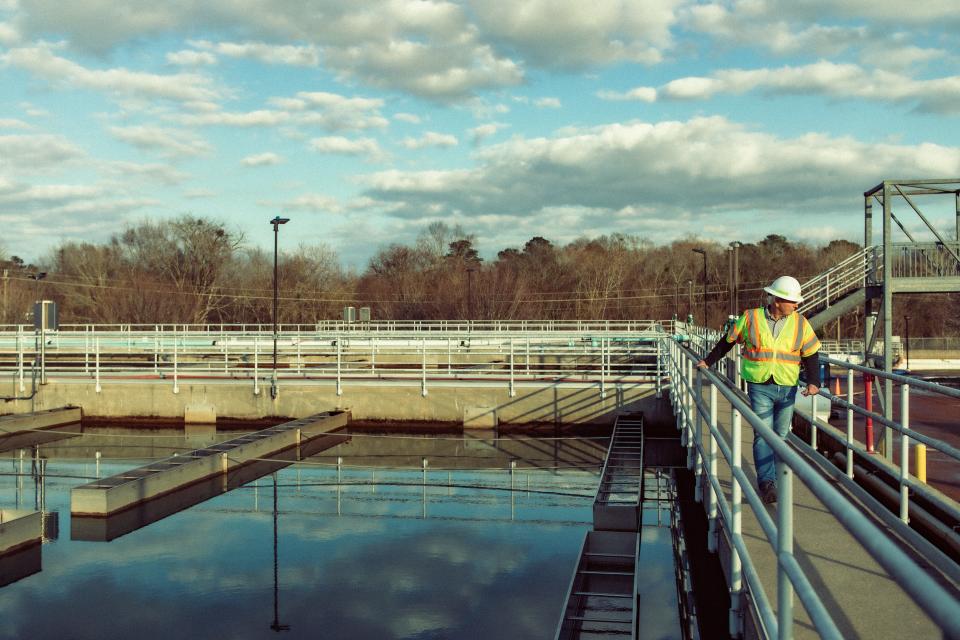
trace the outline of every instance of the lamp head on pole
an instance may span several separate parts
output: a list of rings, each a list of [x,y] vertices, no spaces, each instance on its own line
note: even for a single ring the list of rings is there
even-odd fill
[[[277,216],[270,221],[275,231],[277,230],[279,225],[286,224],[291,220],[289,218],[285,218]]]

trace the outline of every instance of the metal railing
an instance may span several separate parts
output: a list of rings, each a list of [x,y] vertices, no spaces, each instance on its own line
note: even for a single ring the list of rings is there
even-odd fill
[[[401,320],[355,321],[325,320],[314,323],[279,323],[278,332],[286,334],[322,333],[335,332],[356,334],[373,333],[411,333],[415,334],[493,332],[569,332],[573,333],[596,332],[632,333],[656,330],[662,322],[654,320],[526,320]],[[93,331],[112,333],[174,332],[212,334],[225,333],[260,334],[273,332],[272,322],[258,323],[208,323],[204,324],[168,323],[135,324],[123,323],[92,324],[88,323],[60,323],[59,331],[72,333]],[[0,335],[19,332],[33,334],[34,328],[32,324],[0,324]]]
[[[748,587],[766,637],[792,638],[794,592],[804,606],[821,637],[842,638],[837,625],[793,554],[793,475],[797,476],[834,516],[950,637],[960,636],[960,619],[956,615],[958,601],[830,483],[832,482],[760,420],[745,401],[737,369],[736,354],[727,362],[734,365],[734,374],[729,377],[710,370],[695,370],[695,363],[713,345],[706,330],[687,332],[696,350],[690,350],[674,340],[665,339],[672,400],[684,443],[688,449],[688,467],[694,471],[697,481],[697,500],[705,498],[710,530],[711,551],[716,551],[716,533],[721,520],[731,539],[731,635],[739,636],[743,589]],[[742,423],[744,419],[769,445],[782,462],[778,464],[779,509],[774,523],[742,468]],[[744,498],[777,556],[777,587],[779,608],[774,612],[743,537],[742,514]],[[909,492],[932,493],[908,473],[908,455],[903,453],[911,438],[921,440],[956,459],[954,448],[909,429],[909,417],[904,424],[882,421],[903,434],[900,472],[901,520],[909,517]],[[718,451],[730,467],[732,478],[731,496],[728,502],[718,475]],[[729,441],[722,432],[718,419],[718,395],[731,404]],[[843,441],[848,459],[865,449],[853,440],[851,418]],[[817,431],[829,426],[817,420],[813,405],[811,431],[815,450]],[[855,412],[851,395],[846,402],[821,389],[821,394]],[[909,399],[909,385],[921,382],[895,375],[906,387],[903,397]],[[953,389],[939,388],[951,397],[960,397]],[[840,365],[863,371],[863,367],[832,361]],[[928,391],[941,385],[923,384]],[[703,425],[707,425],[708,439],[703,438]],[[873,420],[884,420],[878,414],[870,413]],[[791,442],[795,447],[800,440],[791,435]],[[847,477],[854,474],[848,463]],[[908,417],[908,399],[903,406]],[[902,524],[897,533],[908,529]],[[907,538],[916,542],[916,534]]]
[[[880,285],[883,280],[883,246],[870,246],[846,258],[826,271],[803,283],[804,302],[799,307],[800,312],[806,314],[829,306],[853,291],[869,285]],[[956,257],[960,252],[960,242],[946,243],[937,242],[925,243],[891,243],[891,278],[936,278],[960,276],[960,262]]]
[[[104,384],[131,378],[171,381],[176,393],[180,380],[191,376],[253,386],[255,394],[267,378],[284,382],[335,381],[339,394],[344,383],[398,380],[419,381],[425,396],[428,384],[440,382],[507,384],[512,395],[517,384],[537,382],[598,384],[603,396],[611,383],[660,381],[661,377],[659,346],[665,330],[653,321],[624,323],[556,323],[553,328],[529,321],[521,323],[398,323],[389,328],[373,326],[336,329],[298,326],[294,331],[287,327],[275,337],[271,330],[256,331],[249,327],[207,326],[200,330],[158,325],[147,328],[84,325],[41,334],[23,330],[0,332],[0,378],[12,376],[21,394],[26,388],[30,361],[39,361],[43,380],[94,380],[98,393]],[[276,341],[276,369],[272,360]]]
[[[802,285],[804,300],[799,308],[800,312],[806,314],[821,307],[827,307],[852,291],[874,283],[873,276],[882,264],[882,247],[870,246],[848,257],[826,271],[816,276]]]
[[[896,243],[891,246],[892,254],[892,263],[891,276],[897,278],[924,278],[955,277],[960,276],[960,262],[955,258],[960,252],[960,243],[956,242],[946,244],[937,242],[931,243]]]

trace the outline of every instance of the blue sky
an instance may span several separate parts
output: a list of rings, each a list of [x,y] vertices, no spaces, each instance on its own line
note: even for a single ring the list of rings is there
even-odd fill
[[[862,192],[886,178],[960,178],[960,14],[949,0],[806,0],[687,1],[683,0],[499,0],[450,2],[407,0],[193,0],[113,1],[0,0],[0,252],[36,261],[63,240],[103,241],[127,224],[188,214],[214,218],[243,233],[247,246],[271,248],[269,219],[280,213],[293,221],[281,232],[281,248],[328,244],[345,264],[361,268],[376,250],[393,242],[411,243],[429,223],[440,220],[474,235],[482,256],[540,235],[559,243],[620,231],[661,243],[685,236],[751,242],[773,233],[818,244],[838,237],[862,242]],[[943,231],[954,229],[953,202],[939,202],[926,212]]]

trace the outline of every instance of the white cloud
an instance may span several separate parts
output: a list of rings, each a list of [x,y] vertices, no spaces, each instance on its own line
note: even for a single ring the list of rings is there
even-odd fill
[[[898,46],[888,41],[880,43],[868,45],[860,52],[860,60],[865,64],[885,70],[903,72],[915,66],[948,57],[948,52],[943,49],[927,48],[910,45],[902,45]]]
[[[305,211],[321,213],[339,213],[343,211],[343,207],[336,198],[321,194],[304,194],[282,204],[282,209],[290,211]]]
[[[622,61],[629,61],[649,64],[661,61],[663,50],[672,45],[670,30],[676,19],[676,8],[681,4],[680,0],[648,0],[642,3],[629,0],[595,0],[589,3],[578,0],[525,0],[520,6],[514,0],[486,0],[470,3],[483,33],[519,52],[524,59],[545,67],[580,67]]]
[[[171,64],[183,66],[211,66],[217,64],[217,60],[216,56],[209,52],[205,51],[185,50],[167,53],[166,58],[167,62]]]
[[[312,139],[308,145],[312,150],[324,153],[342,155],[365,156],[373,160],[381,159],[384,154],[377,141],[371,138],[352,139],[340,136],[330,136]]]
[[[282,157],[275,153],[271,152],[265,152],[265,153],[250,155],[241,159],[240,164],[246,167],[251,167],[270,166],[279,164],[284,161]]]
[[[557,109],[561,108],[562,104],[558,98],[552,97],[544,97],[534,101],[534,106],[541,108]]]
[[[49,111],[38,107],[29,102],[22,102],[18,105],[24,112],[28,116],[36,118],[45,118],[51,115]]]
[[[918,80],[904,75],[878,70],[868,71],[857,65],[822,61],[814,64],[797,67],[787,66],[775,69],[734,69],[717,71],[711,77],[687,77],[670,81],[659,90],[658,95],[665,99],[707,99],[721,93],[740,94],[755,90],[763,90],[773,94],[822,95],[833,97],[897,103],[916,103],[918,110],[947,114],[960,114],[960,76],[954,76],[924,80]]]
[[[109,127],[108,132],[117,139],[145,150],[158,151],[163,155],[169,157],[193,157],[209,154],[214,149],[209,143],[187,131],[167,128],[139,125],[141,126]]]
[[[268,110],[257,110],[248,112],[237,112],[211,111],[204,113],[186,114],[173,117],[175,121],[188,126],[199,126],[210,125],[229,126],[242,128],[255,127],[271,127],[288,123],[291,119],[290,114],[282,111]]]
[[[477,145],[487,138],[495,134],[499,131],[509,126],[506,123],[493,122],[480,125],[469,130],[470,139],[472,144]]]
[[[29,201],[39,203],[59,203],[66,202],[80,198],[88,198],[103,194],[100,188],[83,185],[75,185],[54,184],[50,185],[21,185],[15,189],[6,189],[0,193],[0,204],[20,204]]]
[[[57,0],[23,0],[19,18],[28,37],[64,36],[74,48],[102,55],[124,43],[186,32],[223,35],[239,42],[197,42],[218,54],[258,59],[266,63],[316,66],[322,56],[324,65],[343,78],[347,78],[436,100],[462,100],[473,95],[479,90],[517,85],[523,78],[522,65],[496,52],[471,19],[463,4],[457,2],[410,0],[366,0],[362,2],[285,3],[239,2],[232,0],[179,0],[175,3],[149,2],[119,13],[109,0],[87,0],[67,6]]]
[[[696,223],[711,214],[739,210],[759,210],[789,218],[815,207],[857,208],[857,192],[884,175],[957,175],[960,171],[960,149],[932,144],[914,146],[870,143],[815,134],[789,138],[754,131],[718,116],[679,122],[633,122],[569,131],[552,138],[516,139],[480,151],[478,167],[468,170],[405,172],[393,170],[366,175],[367,197],[400,205],[395,215],[414,218],[425,215],[513,215],[523,218],[550,208],[563,207],[610,213],[630,207],[656,207],[669,217],[684,212]]]
[[[47,45],[11,49],[0,57],[0,62],[26,70],[55,84],[62,83],[85,89],[100,91],[117,96],[137,97],[151,99],[163,99],[185,103],[215,101],[222,97],[220,92],[214,88],[209,78],[198,74],[184,73],[162,75],[119,68],[101,70],[89,69],[60,56],[55,55]]]
[[[184,191],[183,196],[189,199],[203,199],[212,198],[218,196],[217,192],[206,188],[196,188]]]
[[[14,26],[5,22],[0,22],[0,46],[11,47],[15,46],[20,43],[20,34]]]
[[[413,124],[418,124],[421,122],[421,118],[415,114],[405,113],[398,113],[393,116],[396,120]]]
[[[356,78],[383,88],[399,90],[432,100],[453,101],[470,97],[480,90],[518,85],[524,79],[521,67],[511,60],[497,56],[491,46],[476,44],[465,46],[462,42],[429,44],[412,40],[391,40],[325,51],[325,60],[344,75]]]
[[[657,97],[657,90],[652,87],[638,87],[625,92],[619,92],[607,90],[597,92],[597,97],[603,100],[614,101],[637,101],[651,103],[656,101]]]
[[[746,46],[761,46],[777,54],[784,55],[792,53],[813,53],[817,55],[830,55],[838,53],[850,47],[867,41],[870,35],[865,27],[859,26],[826,26],[805,21],[795,25],[784,18],[790,13],[769,11],[769,3],[762,1],[750,3],[736,3],[730,7],[715,3],[694,5],[685,10],[686,26],[694,31],[706,33],[721,41]]]
[[[153,199],[130,195],[99,185],[55,183],[51,184],[4,183],[0,182],[0,222],[7,226],[14,225],[19,240],[43,247],[49,246],[59,234],[66,234],[70,237],[81,236],[87,238],[97,235],[106,236],[127,214],[158,203]]]
[[[142,178],[154,182],[166,185],[178,184],[187,180],[189,175],[169,165],[152,163],[148,164],[143,164],[121,161],[102,162],[102,169],[104,173],[128,184],[132,176]]]
[[[215,43],[201,40],[189,42],[192,46],[229,57],[253,59],[265,64],[310,67],[318,66],[320,59],[319,51],[316,46],[308,45],[301,46],[291,45],[273,45],[262,42],[253,42],[235,43],[225,42]]]
[[[0,129],[15,129],[24,130],[32,128],[30,124],[18,119],[8,118],[0,118]]]
[[[26,173],[54,168],[59,168],[66,164],[85,157],[85,153],[72,142],[61,136],[45,135],[10,135],[0,136],[0,168],[8,171]]]
[[[399,144],[408,149],[413,150],[429,147],[451,147],[459,145],[456,136],[430,131],[418,138],[408,137],[404,138]]]

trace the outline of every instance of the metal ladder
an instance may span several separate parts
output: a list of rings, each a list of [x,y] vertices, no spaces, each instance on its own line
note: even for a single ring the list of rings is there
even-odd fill
[[[555,635],[558,640],[621,637],[637,638],[637,563],[640,539],[638,534],[642,494],[643,466],[643,416],[617,416],[593,507],[594,529],[586,534],[567,594],[566,604]]]
[[[597,494],[593,504],[594,526],[595,530],[636,532],[638,530],[641,495],[641,482],[643,478],[643,419],[642,414],[638,417],[618,416],[615,423]]]

